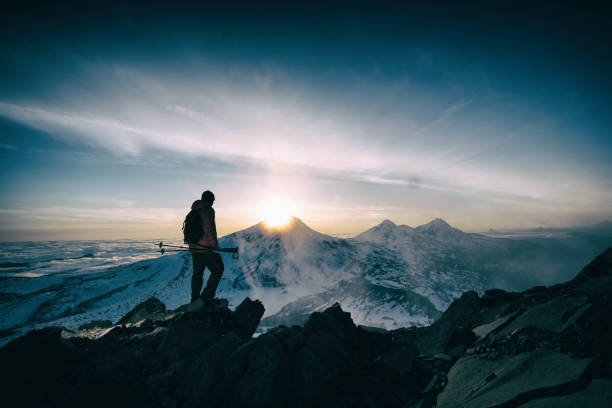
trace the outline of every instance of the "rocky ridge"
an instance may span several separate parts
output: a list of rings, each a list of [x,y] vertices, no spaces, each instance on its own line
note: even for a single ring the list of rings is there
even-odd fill
[[[536,287],[524,292],[486,291],[483,296],[467,291],[449,307],[433,325],[388,331],[356,325],[338,304],[312,314],[303,326],[279,326],[255,338],[251,337],[264,312],[262,303],[247,298],[232,312],[223,299],[204,304],[199,301],[172,311],[154,297],[142,303],[114,325],[109,322],[94,322],[74,332],[56,326],[33,331],[0,349],[0,363],[5,377],[1,383],[3,402],[18,402],[22,406],[51,406],[256,407],[312,406],[329,407],[557,407],[572,406],[609,407],[612,402],[612,328],[608,325],[612,310],[612,247],[586,266],[572,281],[549,287]]]

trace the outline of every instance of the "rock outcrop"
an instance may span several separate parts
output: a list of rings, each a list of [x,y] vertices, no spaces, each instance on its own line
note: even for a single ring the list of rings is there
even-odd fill
[[[392,331],[356,326],[349,315],[337,304],[320,313],[313,313],[303,326],[279,326],[259,336],[252,337],[265,310],[260,302],[246,299],[232,312],[224,299],[204,304],[201,300],[171,311],[155,298],[146,300],[114,325],[104,321],[84,325],[77,333],[55,326],[31,332],[0,349],[0,366],[4,375],[0,386],[3,404],[26,406],[271,407],[519,407],[612,406],[612,329],[608,323],[612,314],[612,249],[608,250],[583,269],[573,281],[550,287],[539,287],[517,294],[492,289],[482,296],[466,291],[432,326],[404,328]]]

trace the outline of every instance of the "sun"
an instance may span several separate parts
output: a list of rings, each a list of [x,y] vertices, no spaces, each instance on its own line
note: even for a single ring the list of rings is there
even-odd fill
[[[284,227],[291,221],[292,215],[292,206],[287,199],[275,198],[263,201],[259,206],[258,213],[259,218],[265,222],[269,227],[276,228]]]

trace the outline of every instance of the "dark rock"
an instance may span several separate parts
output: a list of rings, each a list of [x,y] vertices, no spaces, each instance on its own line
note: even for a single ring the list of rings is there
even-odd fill
[[[515,299],[518,295],[517,293],[507,292],[503,290],[499,289],[491,289],[486,291],[480,299],[480,303],[484,306],[489,307],[501,304],[506,303]]]
[[[446,348],[451,355],[459,355],[463,354],[465,350],[469,345],[473,344],[477,337],[476,336],[469,326],[467,327],[461,327],[457,328],[451,332]]]
[[[122,318],[118,322],[117,324],[122,325],[132,323],[136,323],[142,320],[147,319],[153,320],[158,319],[163,319],[166,314],[166,306],[160,301],[154,297],[152,297],[139,304]]]
[[[400,346],[400,347],[387,350],[383,352],[379,359],[380,362],[400,375],[408,373],[413,369],[413,361],[418,353],[417,347]]]
[[[230,355],[226,364],[225,376],[222,388],[226,390],[227,405],[238,407],[281,407],[290,405],[292,370],[292,357],[288,349],[284,344],[283,338],[276,333],[264,334],[258,338],[239,347]]]
[[[516,329],[528,327],[536,327],[542,329],[553,331],[561,331],[565,328],[565,324],[567,317],[572,315],[579,309],[588,302],[588,298],[573,298],[570,300],[563,298],[557,298],[544,303],[534,305],[526,310],[517,317],[499,333],[503,335],[509,335]]]
[[[578,407],[599,408],[608,408],[612,406],[612,380],[608,379],[594,379],[583,391],[552,397],[535,399],[519,407],[524,408],[574,408]]]
[[[160,352],[169,359],[181,358],[179,356],[189,353],[195,352],[213,344],[224,332],[221,319],[217,316],[200,315],[193,313],[185,313],[172,321],[169,325],[163,341],[160,345]]]
[[[314,333],[308,336],[304,345],[299,351],[296,356],[295,381],[295,391],[298,397],[311,401],[314,403],[323,392],[327,386],[345,370],[350,368],[352,364],[348,351],[340,338],[334,334],[320,333]]]
[[[458,299],[454,300],[447,310],[443,314],[442,319],[460,323],[466,321],[470,321],[479,309],[480,303],[480,299],[477,293],[473,291],[467,291]]]
[[[180,314],[171,320],[164,340],[159,349],[163,355],[170,359],[176,358],[182,354],[196,352],[205,348],[216,342],[223,333],[233,332],[243,339],[249,339],[255,331],[264,312],[264,308],[261,302],[246,298],[233,312],[227,309],[227,301],[223,299],[214,299],[201,307],[200,311],[187,312]]]
[[[258,300],[254,301],[247,297],[243,301],[236,309],[233,315],[235,331],[241,338],[246,339],[250,338],[254,333],[265,311],[263,304]]]
[[[213,406],[224,398],[217,384],[219,379],[223,377],[225,363],[229,356],[242,342],[238,335],[234,331],[220,337],[219,341],[196,356],[189,370],[178,388],[177,394],[182,406],[188,408],[192,407]]]
[[[11,405],[10,401],[19,402],[20,406],[44,406],[50,401],[61,402],[75,380],[74,369],[83,357],[83,353],[68,340],[62,337],[63,327],[48,327],[43,329],[31,331],[25,335],[10,342],[0,350],[0,366],[3,372],[2,389],[2,399],[5,404]]]
[[[513,319],[516,317],[516,313],[508,313],[506,316],[502,316],[491,322],[476,327],[471,331],[476,335],[478,339],[482,339],[486,338],[489,334],[494,333],[498,330],[502,328]]]
[[[148,376],[143,374],[145,370],[143,355],[148,359],[152,358],[151,353],[146,350],[152,349],[142,344],[133,344],[117,339],[117,340],[91,344],[83,361],[74,367],[74,381],[69,390],[66,394],[62,406],[93,406],[98,407],[150,405],[147,395],[147,384]]]
[[[582,269],[580,273],[574,278],[572,282],[577,283],[581,283],[593,278],[599,278],[603,277],[610,276],[612,272],[612,248],[608,248],[608,249],[598,256],[590,263]]]
[[[437,402],[439,408],[462,406],[462,408],[500,406],[516,399],[523,394],[537,395],[537,391],[542,391],[557,387],[562,388],[578,381],[589,367],[592,359],[574,359],[560,353],[541,349],[514,356],[504,356],[494,361],[482,359],[476,356],[467,356],[462,358],[453,366],[448,374],[448,384],[438,397]]]
[[[304,334],[308,336],[319,333],[332,334],[348,344],[353,343],[358,338],[357,329],[348,312],[344,312],[339,304],[337,302],[323,312],[314,312],[304,326]]]
[[[454,347],[460,344],[465,349],[475,341],[477,337],[470,331],[478,321],[479,297],[474,291],[464,293],[459,299],[456,299],[436,322],[430,326],[420,329],[416,341],[418,347],[421,354],[433,354],[445,352]]]
[[[85,330],[100,329],[109,328],[113,326],[113,325],[112,321],[108,320],[95,320],[88,323],[82,325],[78,327],[78,330]]]

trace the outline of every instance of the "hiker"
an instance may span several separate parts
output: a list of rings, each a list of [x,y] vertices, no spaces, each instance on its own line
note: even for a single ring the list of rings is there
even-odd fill
[[[215,197],[213,193],[208,190],[202,193],[201,200],[196,200],[191,207],[191,211],[197,211],[201,220],[202,230],[202,237],[195,243],[189,243],[189,247],[191,251],[193,260],[193,272],[191,284],[191,302],[200,297],[205,301],[213,300],[224,269],[224,265],[220,254],[211,250],[218,247],[217,233],[215,219],[215,212],[212,207]],[[207,266],[211,272],[205,288],[200,295],[202,287],[204,270]]]

